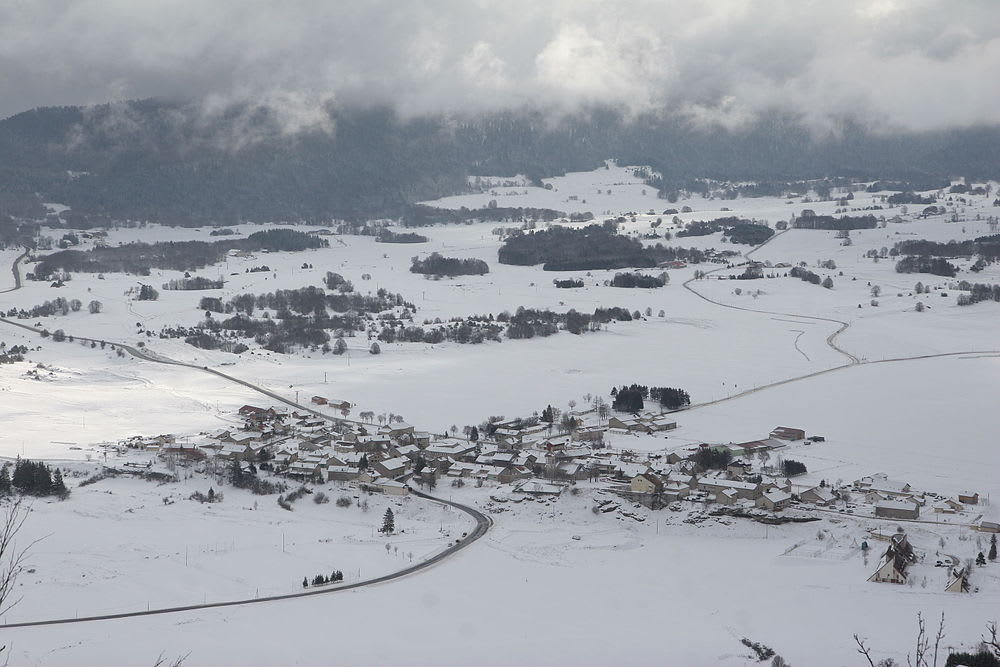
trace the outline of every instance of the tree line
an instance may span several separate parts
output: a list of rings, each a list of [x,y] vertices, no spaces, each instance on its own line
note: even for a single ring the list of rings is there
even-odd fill
[[[651,399],[658,402],[661,407],[672,410],[677,409],[690,404],[690,396],[684,389],[665,387],[649,387],[644,385],[633,384],[611,389],[611,394],[613,398],[612,407],[616,411],[636,413],[644,409],[644,400]]]

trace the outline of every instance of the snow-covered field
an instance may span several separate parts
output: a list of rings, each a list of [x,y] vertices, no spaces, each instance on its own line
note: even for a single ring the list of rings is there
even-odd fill
[[[604,287],[614,271],[554,273],[497,263],[493,223],[420,229],[428,244],[390,244],[359,236],[331,236],[329,249],[233,258],[198,275],[227,278],[224,289],[202,292],[161,291],[158,302],[133,302],[124,292],[142,281],[156,286],[182,274],[157,270],[150,276],[76,274],[64,289],[26,280],[23,289],[0,295],[1,309],[28,308],[58,296],[103,302],[103,311],[23,321],[80,336],[136,344],[173,359],[217,369],[305,403],[314,393],[345,398],[362,410],[399,413],[419,428],[439,432],[496,415],[523,416],[631,382],[685,388],[696,405],[792,378],[838,369],[681,413],[668,437],[614,436],[611,446],[651,452],[764,437],[779,423],[826,436],[828,442],[788,447],[810,470],[796,485],[853,479],[876,471],[946,495],[968,490],[1000,498],[993,441],[999,429],[1000,303],[956,307],[953,281],[1000,283],[996,264],[974,274],[962,259],[957,279],[895,272],[892,258],[875,262],[863,253],[907,239],[958,240],[991,234],[985,218],[998,212],[987,197],[973,197],[946,215],[891,224],[884,228],[851,232],[852,246],[843,246],[833,232],[795,229],[780,234],[751,255],[756,261],[799,263],[835,281],[831,290],[790,278],[685,281],[714,264],[671,270],[669,285],[657,291]],[[920,563],[912,587],[871,584],[858,546],[872,526],[894,531],[895,523],[834,514],[817,523],[771,527],[740,520],[682,523],[687,513],[635,511],[645,522],[591,513],[593,490],[547,503],[508,504],[485,539],[427,571],[389,583],[333,596],[139,619],[4,631],[16,664],[152,664],[158,654],[190,656],[186,664],[469,664],[607,664],[625,657],[641,664],[753,664],[739,638],[764,642],[795,665],[857,665],[853,632],[869,637],[878,657],[901,657],[912,643],[918,610],[931,620],[946,612],[949,646],[970,645],[1000,608],[1000,565],[977,569],[973,596],[945,594],[943,569]],[[208,507],[185,499],[206,481],[194,478],[163,486],[114,478],[77,490],[66,503],[37,502],[28,525],[32,535],[52,534],[38,546],[23,584],[24,601],[6,621],[121,610],[292,591],[304,576],[338,567],[355,579],[398,569],[412,550],[415,560],[436,552],[466,520],[412,497],[395,507],[412,536],[393,539],[400,551],[388,555],[371,532],[385,507],[343,509],[302,499],[292,513],[227,488],[225,503]],[[229,423],[237,407],[270,399],[196,369],[159,365],[71,342],[56,343],[3,324],[0,341],[31,347],[26,363],[0,366],[0,455],[76,461],[81,471],[96,467],[101,443],[139,434],[194,433]],[[592,333],[477,345],[382,343],[382,355],[369,356],[367,338],[348,339],[348,355],[211,352],[135,333],[199,321],[198,299],[321,284],[326,271],[340,272],[362,292],[386,288],[417,304],[416,321],[544,306],[559,311],[617,306],[654,314]],[[611,167],[549,180],[551,190],[518,184],[432,202],[441,207],[532,206],[610,217],[637,211],[624,233],[646,233],[657,216],[676,231],[664,209],[691,206],[681,222],[735,215],[777,222],[808,208],[830,214],[837,204],[773,198],[664,202],[626,168]],[[975,557],[977,537],[953,518],[951,523],[907,525],[912,544],[932,562],[936,552]],[[408,271],[411,256],[432,253],[487,260],[490,274],[430,281]],[[108,241],[210,239],[207,229],[151,228],[113,230]],[[666,240],[667,245],[747,251],[714,235]],[[494,489],[440,489],[463,502],[484,506]],[[18,252],[0,252],[0,290],[13,286],[7,268]],[[583,277],[585,288],[555,289],[553,278]],[[834,343],[865,363],[842,368],[850,359],[826,343],[844,323]],[[876,196],[861,191],[851,206],[873,206]],[[919,297],[912,292],[918,279],[936,290]],[[879,306],[870,306],[872,285],[880,286]],[[820,260],[834,260],[837,269],[816,268]],[[245,273],[263,263],[273,271]]]

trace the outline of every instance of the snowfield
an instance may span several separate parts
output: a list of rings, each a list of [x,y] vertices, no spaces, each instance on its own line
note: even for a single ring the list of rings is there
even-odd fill
[[[670,269],[666,287],[647,290],[606,287],[616,271],[552,271],[497,263],[496,223],[422,227],[427,244],[378,243],[371,236],[329,235],[330,248],[229,259],[196,275],[226,280],[222,290],[168,291],[159,286],[183,273],[153,270],[150,276],[75,274],[64,288],[33,280],[0,295],[3,313],[59,297],[84,301],[80,313],[15,321],[109,343],[58,342],[0,323],[0,343],[28,346],[27,361],[0,366],[0,457],[45,459],[67,471],[70,499],[34,502],[24,540],[40,538],[17,588],[24,601],[0,620],[9,623],[256,597],[300,591],[302,578],[340,568],[347,583],[394,571],[438,553],[473,525],[467,515],[415,497],[361,496],[355,486],[317,485],[332,499],[351,497],[350,508],[300,499],[289,513],[269,497],[220,486],[224,502],[204,505],[188,497],[217,483],[183,468],[178,482],[154,483],[123,477],[77,486],[105,464],[153,460],[153,454],[116,454],[104,445],[135,435],[194,435],[237,423],[236,409],[276,401],[204,370],[215,369],[304,405],[317,394],[352,401],[351,419],[363,411],[401,415],[417,428],[439,434],[501,414],[509,419],[607,394],[613,386],[634,383],[687,389],[694,405],[673,415],[678,429],[649,435],[610,434],[609,448],[656,455],[766,437],[776,425],[799,427],[827,441],[789,444],[776,454],[806,463],[809,472],[792,480],[794,492],[878,473],[945,496],[976,490],[984,502],[958,515],[923,511],[919,523],[876,519],[866,512],[815,511],[818,521],[769,526],[746,519],[713,515],[697,504],[656,511],[622,500],[614,513],[591,509],[608,497],[598,482],[581,481],[554,500],[531,499],[493,482],[456,488],[443,478],[434,494],[487,512],[496,523],[482,540],[426,570],[384,584],[310,598],[109,621],[0,630],[16,665],[147,664],[188,655],[185,665],[355,664],[488,665],[613,664],[759,664],[740,639],[766,643],[793,665],[859,665],[853,633],[868,638],[875,659],[906,660],[920,612],[930,625],[946,615],[948,647],[971,648],[1000,608],[1000,563],[972,569],[972,595],[944,593],[949,568],[934,563],[951,555],[962,561],[988,549],[988,539],[967,525],[1000,517],[989,499],[1000,496],[994,441],[1000,429],[1000,303],[956,306],[955,281],[1000,283],[1000,264],[976,273],[960,258],[957,278],[895,273],[895,257],[875,261],[864,254],[906,239],[963,240],[993,233],[986,218],[999,214],[990,197],[966,196],[967,203],[947,202],[948,213],[921,220],[918,206],[869,211],[903,221],[851,233],[848,247],[830,231],[791,229],[758,248],[722,242],[721,234],[660,240],[666,245],[740,251],[734,261],[770,262],[772,277],[743,281],[723,279],[743,271],[712,263]],[[326,271],[341,273],[362,293],[385,288],[416,304],[414,323],[535,307],[562,312],[616,306],[643,313],[637,321],[610,323],[600,331],[476,345],[380,343],[382,354],[370,355],[367,335],[349,338],[342,357],[306,349],[287,356],[252,347],[239,356],[156,337],[161,328],[200,322],[199,299],[322,285]],[[679,231],[668,208],[692,207],[679,224],[733,215],[777,223],[808,209],[831,215],[838,204],[776,198],[662,201],[629,167],[609,167],[545,180],[550,189],[530,186],[522,176],[481,180],[482,191],[428,202],[442,208],[539,207],[625,219],[621,234]],[[905,586],[867,583],[889,536],[902,524],[921,560]],[[486,260],[490,274],[435,280],[409,272],[410,257],[431,254]],[[209,229],[150,228],[110,230],[107,242],[210,240]],[[171,366],[115,353],[110,345],[141,343],[150,353],[195,366]],[[799,262],[834,283],[831,290],[783,275]],[[15,287],[8,268],[19,251],[0,251],[0,291]],[[390,505],[403,532],[387,538],[375,532]],[[157,301],[135,302],[126,292],[143,282],[161,291]],[[882,194],[861,191],[851,207],[885,206]],[[553,279],[582,278],[582,289],[556,289]],[[244,236],[263,227],[246,224],[232,227]],[[100,314],[87,313],[87,302],[102,302]],[[915,295],[918,280],[932,291]]]

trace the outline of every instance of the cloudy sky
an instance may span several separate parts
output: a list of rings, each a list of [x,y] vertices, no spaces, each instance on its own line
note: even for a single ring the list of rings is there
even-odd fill
[[[1000,121],[1000,2],[993,0],[705,0],[593,0],[281,0],[0,0],[0,118],[37,106],[92,103],[155,96],[195,98],[211,106],[245,98],[264,99],[286,109],[290,121],[309,125],[324,101],[391,101],[406,113],[475,111],[532,104],[568,110],[593,102],[620,103],[635,111],[666,107],[699,119],[738,123],[768,108],[794,109],[817,121],[847,112],[881,125],[921,129]]]

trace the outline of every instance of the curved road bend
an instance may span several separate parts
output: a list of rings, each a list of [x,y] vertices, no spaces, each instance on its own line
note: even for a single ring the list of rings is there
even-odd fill
[[[696,291],[690,285],[696,278],[691,278],[682,283],[683,287],[705,301],[722,307],[750,312],[773,315],[778,315],[833,323],[841,325],[838,329],[827,337],[826,344],[837,352],[847,357],[849,365],[861,363],[860,359],[837,345],[834,340],[850,326],[848,322],[835,319],[815,316],[807,316],[799,314],[768,311],[727,304],[710,298]],[[789,230],[784,230],[773,235],[744,254],[744,257],[748,258],[763,247]],[[705,273],[707,275],[730,269],[733,267],[720,267]]]
[[[471,516],[476,521],[476,526],[466,537],[426,560],[398,571],[370,579],[316,590],[307,590],[295,593],[181,606],[169,607],[111,614],[21,622],[0,625],[0,629],[8,629],[123,619],[246,605],[267,603],[342,592],[374,585],[402,578],[428,568],[448,558],[471,544],[485,535],[493,523],[492,519],[475,509],[455,502],[434,497],[417,490],[410,486],[410,492],[415,496],[455,508]]]

